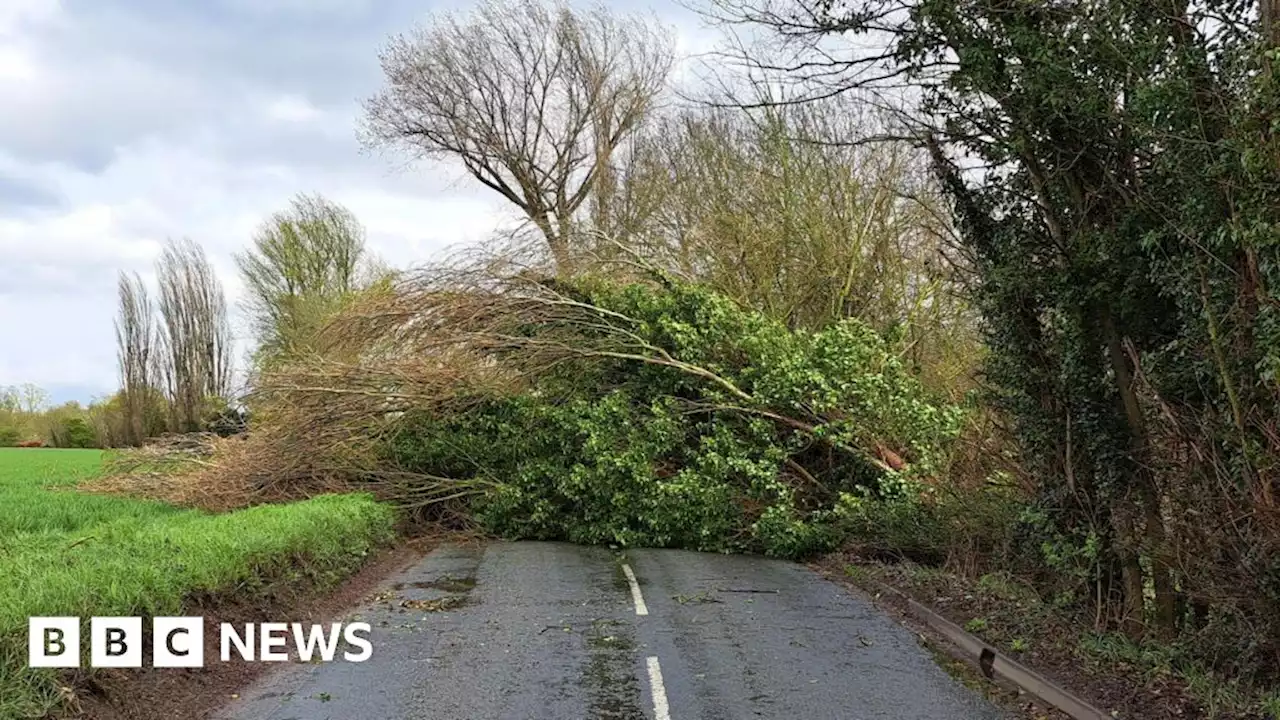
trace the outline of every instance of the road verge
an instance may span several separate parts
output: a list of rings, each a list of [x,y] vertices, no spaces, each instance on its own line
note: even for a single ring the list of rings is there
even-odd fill
[[[248,663],[234,656],[232,662],[207,664],[204,668],[188,670],[177,669],[97,670],[79,704],[80,718],[87,720],[143,720],[178,717],[200,720],[234,699],[250,682],[275,666],[263,663]],[[335,620],[360,602],[390,576],[417,561],[437,543],[433,538],[418,538],[373,553],[361,567],[336,586],[282,579],[251,595],[220,593],[190,600],[185,610],[205,618],[206,657],[216,657],[219,651],[216,628],[220,622],[241,623],[280,619],[318,624]]]
[[[832,563],[819,563],[814,568],[830,578],[863,591],[878,605],[903,616],[914,629],[923,632],[933,648],[977,671],[973,675],[1016,692],[1022,706],[1028,699],[1041,709],[1054,711],[1056,717],[1073,720],[1114,720],[1116,715],[1104,711],[1065,687],[1012,658],[1010,654],[964,629],[906,592],[868,574],[845,572],[843,566]]]
[[[990,680],[1003,680],[1047,706],[1065,714],[1073,720],[1112,720],[1112,716],[1013,659],[997,648],[967,632],[938,613],[898,589],[870,578],[864,578],[857,583],[878,597],[894,597],[914,619],[945,639],[948,647],[955,649],[958,659],[977,665],[984,676]]]

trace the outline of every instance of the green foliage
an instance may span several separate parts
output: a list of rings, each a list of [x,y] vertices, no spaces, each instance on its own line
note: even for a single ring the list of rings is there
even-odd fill
[[[76,493],[65,487],[98,470],[102,457],[98,450],[0,450],[0,576],[6,580],[0,590],[0,717],[42,717],[62,701],[57,673],[26,668],[26,625],[28,616],[166,615],[180,613],[185,599],[231,591],[251,593],[280,578],[300,571],[324,585],[361,562],[366,553],[392,537],[393,511],[365,496],[324,496],[291,505],[266,505],[223,515],[174,508],[159,503]]]
[[[85,410],[86,417],[93,427],[101,447],[125,447],[135,443],[134,430],[138,430],[143,439],[159,436],[167,431],[170,415],[169,404],[162,391],[153,387],[144,389],[133,398],[134,410],[140,415],[138,426],[131,428],[128,410],[130,398],[126,392],[121,391],[93,402]]]
[[[1280,466],[1280,351],[1280,123],[1277,30],[1259,21],[1270,15],[1267,5],[1211,0],[1157,13],[1147,2],[1021,3],[1015,12],[1002,0],[950,3],[922,0],[886,17],[873,3],[833,4],[801,0],[800,28],[777,24],[773,29],[788,35],[868,35],[888,43],[885,53],[855,53],[845,65],[825,53],[812,72],[828,95],[843,78],[869,92],[907,87],[918,102],[904,111],[903,126],[917,127],[954,211],[959,243],[974,272],[973,299],[984,318],[994,402],[1011,421],[1039,496],[1024,525],[1051,570],[1039,575],[1059,598],[1100,599],[1096,614],[1137,635],[1146,630],[1192,637],[1208,663],[1239,678],[1275,682],[1280,640],[1280,531],[1274,519]],[[747,19],[769,24],[767,12]],[[1199,610],[1179,612],[1184,599]]]
[[[664,362],[596,356],[562,364],[530,390],[512,397],[492,398],[457,414],[409,417],[388,444],[388,455],[398,466],[435,476],[488,479],[497,487],[476,504],[477,517],[489,528],[506,536],[723,551],[744,550],[794,557],[833,547],[842,538],[835,507],[840,492],[889,493],[893,486],[934,470],[961,417],[960,409],[931,402],[879,335],[852,319],[818,332],[796,331],[706,289],[687,285],[620,285],[580,279],[571,291],[596,307],[602,320],[622,327]],[[880,474],[859,451],[878,443],[901,448],[913,465],[902,478]],[[820,447],[829,448],[837,462],[818,461]],[[557,328],[528,327],[533,335]]]
[[[22,441],[39,439],[49,448],[79,448],[122,447],[136,442],[127,416],[127,394],[123,390],[104,398],[96,399],[86,407],[73,400],[56,406],[48,406],[45,392],[36,386],[27,385],[20,388],[0,388],[0,447],[13,446]],[[133,400],[140,417],[136,428],[143,438],[154,437],[166,432],[171,413],[169,403],[162,391],[156,388],[149,388]],[[220,407],[227,406],[224,400],[211,400]]]
[[[1246,686],[1230,681],[1224,682],[1223,677],[1203,661],[1204,652],[1190,639],[1183,639],[1170,643],[1152,639],[1136,640],[1117,633],[1094,633],[1085,633],[1079,640],[1079,647],[1087,656],[1134,668],[1147,677],[1158,678],[1173,675],[1180,677],[1187,684],[1187,693],[1200,703],[1208,717],[1248,717],[1273,718],[1276,696],[1273,690],[1256,695]]]
[[[896,560],[907,560],[930,566],[941,565],[945,560],[949,549],[947,544],[951,537],[941,511],[934,505],[912,497],[866,498],[847,493],[842,499],[839,510],[850,538],[871,555]]]
[[[1222,13],[1213,32],[1176,38],[1140,4],[1106,3],[1097,11],[1009,16],[996,3],[963,12],[930,4],[927,19],[969,58],[934,99],[956,109],[953,130],[991,126],[989,97],[1004,95],[998,110],[1007,133],[968,150],[1009,171],[974,181],[951,169],[944,171],[968,248],[973,248],[983,280],[976,293],[990,329],[991,375],[999,380],[998,400],[1015,420],[1028,463],[1043,484],[1040,501],[1031,516],[1056,598],[1076,600],[1121,597],[1131,633],[1143,624],[1197,638],[1196,649],[1222,672],[1273,674],[1280,629],[1275,620],[1280,603],[1266,562],[1280,543],[1274,524],[1225,525],[1214,518],[1269,513],[1280,444],[1275,433],[1278,390],[1268,360],[1280,340],[1275,323],[1279,175],[1275,140],[1256,123],[1278,106],[1272,71],[1262,71],[1250,19],[1240,5],[1208,4],[1203,13]],[[1200,618],[1178,613],[1178,588],[1201,604]],[[1210,639],[1204,619],[1218,611],[1229,618]],[[1197,27],[1199,10],[1189,10],[1188,25]],[[1099,590],[1100,582],[1119,590],[1114,596]],[[1190,546],[1198,551],[1172,564]],[[1252,670],[1236,660],[1253,657]]]
[[[882,492],[873,496],[863,492],[845,493],[836,508],[843,534],[866,554],[892,561],[907,561],[933,567],[946,566],[965,573],[978,572],[985,568],[1009,569],[1039,564],[1039,558],[1029,556],[1019,547],[1020,519],[1025,500],[1009,487],[990,484],[975,488],[961,488],[945,482],[927,487],[900,476],[893,492]]]
[[[63,448],[76,448],[83,449],[100,447],[101,443],[95,428],[91,423],[88,412],[76,403],[72,402],[60,407],[49,410],[38,420],[42,435],[48,447]]]
[[[1038,540],[1039,555],[1055,577],[1053,584],[1060,602],[1073,597],[1080,587],[1086,586],[1094,577],[1102,557],[1101,538],[1096,531],[1076,526],[1064,532],[1050,511],[1042,506],[1033,506],[1024,508],[1019,519],[1027,537]]]
[[[72,448],[92,448],[98,445],[97,435],[84,417],[77,416],[66,418],[62,424],[61,433],[66,439],[65,447]]]
[[[316,336],[330,319],[362,289],[382,280],[366,254],[364,228],[349,210],[318,195],[299,195],[293,199],[288,209],[275,214],[257,229],[251,249],[236,256],[236,262],[248,294],[247,309],[257,345],[255,358],[260,365],[267,365],[314,350]]]
[[[36,421],[45,408],[48,398],[47,393],[37,386],[30,384],[9,386],[0,386],[0,447],[12,447],[23,441],[34,439],[37,435],[36,428]]]

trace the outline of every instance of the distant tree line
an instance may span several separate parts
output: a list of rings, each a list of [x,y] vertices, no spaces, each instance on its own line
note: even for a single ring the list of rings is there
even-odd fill
[[[165,432],[209,431],[225,434],[243,429],[247,406],[235,383],[234,338],[222,284],[202,248],[190,239],[168,241],[155,265],[156,291],[150,291],[138,273],[121,273],[118,285],[118,311],[115,323],[120,391],[98,405],[97,442],[104,446],[134,446]],[[350,211],[317,195],[298,195],[287,208],[264,221],[253,236],[250,247],[235,257],[247,293],[243,303],[254,345],[248,376],[241,390],[260,373],[289,358],[308,355],[316,332],[353,296],[386,281],[390,275],[366,255],[364,229]]]
[[[0,447],[10,447],[33,442],[52,447],[87,448],[100,446],[100,438],[94,419],[95,413],[100,416],[101,409],[87,408],[73,401],[57,406],[50,406],[48,393],[32,383],[13,386],[0,386]]]

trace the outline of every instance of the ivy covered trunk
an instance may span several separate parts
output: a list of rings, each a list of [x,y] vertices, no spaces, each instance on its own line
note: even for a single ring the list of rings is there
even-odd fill
[[[1280,659],[1280,530],[1274,486],[1280,449],[1280,189],[1277,2],[1111,0],[1093,3],[1010,3],[1005,0],[967,0],[961,3],[909,2],[889,21],[869,2],[842,9],[805,1],[806,13],[776,24],[780,33],[873,34],[890,38],[891,53],[845,60],[844,88],[874,93],[905,82],[918,92],[919,103],[895,119],[917,132],[954,210],[960,248],[975,268],[974,295],[982,312],[991,356],[987,373],[995,402],[1015,420],[1024,462],[1040,487],[1036,523],[1047,562],[1060,571],[1053,582],[1099,604],[1096,614],[1135,634],[1194,637],[1197,650],[1226,668]],[[830,72],[813,80],[834,85]]]

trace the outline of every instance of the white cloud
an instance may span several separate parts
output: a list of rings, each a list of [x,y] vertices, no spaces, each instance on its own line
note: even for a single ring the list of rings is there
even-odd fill
[[[397,266],[422,262],[451,245],[474,242],[516,219],[492,194],[476,189],[455,167],[396,168],[388,159],[363,153],[354,136],[361,101],[379,88],[378,49],[390,33],[407,30],[430,9],[417,0],[214,0],[181,4],[157,0],[0,0],[0,196],[0,385],[27,382],[63,389],[59,399],[107,393],[116,385],[113,328],[116,277],[120,271],[140,271],[146,279],[166,237],[189,235],[205,246],[234,301],[239,289],[232,255],[246,246],[257,224],[300,192],[318,192],[349,207],[366,224],[371,251]],[[705,40],[685,15],[667,10],[663,17],[679,25],[684,48],[703,47]]]
[[[9,0],[0,6],[0,89],[8,91],[27,91],[36,86],[40,78],[38,63],[33,46],[26,38],[29,29],[50,25],[59,15],[58,3],[48,0]]]
[[[318,119],[322,116],[321,111],[304,98],[296,95],[283,95],[270,102],[266,109],[267,117],[272,120],[287,123],[304,123]]]
[[[60,13],[60,3],[56,0],[8,0],[0,6],[0,38],[15,34],[25,26],[48,23],[54,20]]]
[[[38,77],[35,61],[26,50],[16,45],[5,45],[0,47],[0,82],[11,88],[19,84],[34,85]]]

